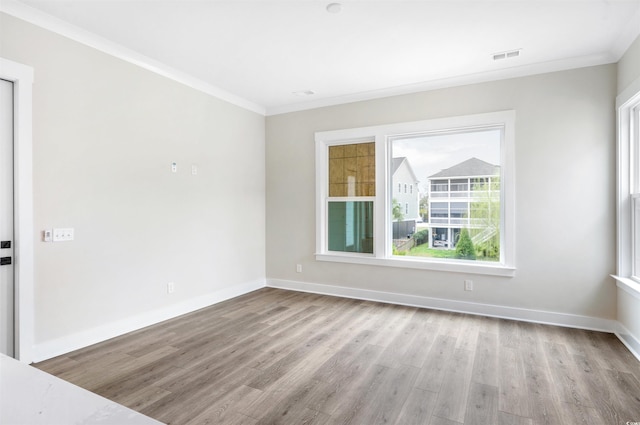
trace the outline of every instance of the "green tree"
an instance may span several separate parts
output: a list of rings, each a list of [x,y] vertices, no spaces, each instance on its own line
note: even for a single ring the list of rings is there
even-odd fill
[[[404,215],[402,212],[402,206],[396,199],[392,199],[392,215],[394,220],[399,222],[404,220]]]
[[[500,256],[500,201],[499,197],[500,187],[500,180],[498,176],[493,176],[490,183],[485,179],[478,179],[472,183],[472,190],[476,201],[471,203],[470,208],[471,225],[478,228],[473,230],[473,240],[475,240],[475,247],[478,254],[486,259],[498,261]]]
[[[419,206],[421,218],[422,216],[424,220],[426,223],[428,220],[429,213],[428,209],[429,205],[429,197],[425,194],[420,200]]]
[[[416,246],[421,245],[428,242],[428,237],[429,229],[424,229],[413,234],[413,236],[412,236],[415,241]]]
[[[468,231],[466,228],[462,228],[460,233],[460,237],[456,246],[456,257],[463,259],[476,260],[476,255],[474,246]]]

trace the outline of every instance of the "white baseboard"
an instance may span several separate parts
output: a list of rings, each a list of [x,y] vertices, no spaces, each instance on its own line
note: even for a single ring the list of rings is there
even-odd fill
[[[617,325],[617,329],[615,333],[620,340],[640,362],[640,340],[637,339],[622,323],[618,322]]]
[[[608,332],[613,333],[618,329],[618,321],[592,317],[545,311],[525,309],[503,306],[434,298],[412,295],[352,288],[340,286],[274,279],[267,279],[267,287],[351,298],[372,301],[464,313],[529,322],[575,328]]]
[[[200,297],[188,300],[160,309],[152,311],[67,336],[35,345],[34,350],[33,361],[37,362],[45,360],[119,336],[152,325],[180,316],[256,290],[265,287],[265,280],[258,280],[223,289]]]
[[[618,321],[570,314],[477,303],[363,289],[305,282],[273,279],[266,279],[238,285],[161,309],[149,312],[85,331],[39,344],[34,347],[33,362],[39,362],[155,324],[168,320],[265,287],[275,288],[334,296],[425,308],[471,314],[545,324],[614,333],[640,361],[640,342]]]

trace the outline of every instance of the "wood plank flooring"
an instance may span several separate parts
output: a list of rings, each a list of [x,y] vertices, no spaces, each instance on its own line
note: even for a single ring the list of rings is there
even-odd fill
[[[38,364],[34,366],[165,423],[196,425],[316,424],[545,425],[597,424],[616,425],[640,420],[640,364],[614,335],[542,325],[265,288],[265,289]]]

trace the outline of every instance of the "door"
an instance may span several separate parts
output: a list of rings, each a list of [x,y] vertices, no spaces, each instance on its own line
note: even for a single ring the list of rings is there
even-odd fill
[[[0,352],[14,358],[14,294],[15,290],[14,285],[14,217],[13,144],[14,131],[13,100],[13,83],[5,80],[0,79]]]

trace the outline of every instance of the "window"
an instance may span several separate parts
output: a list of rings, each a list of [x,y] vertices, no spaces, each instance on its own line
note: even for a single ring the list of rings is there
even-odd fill
[[[631,118],[630,126],[632,131],[631,140],[631,155],[632,179],[630,193],[632,204],[631,220],[632,228],[632,253],[631,276],[635,281],[640,283],[640,133],[640,101],[639,99],[631,110]]]
[[[328,195],[326,199],[328,240],[327,251],[366,253],[372,253],[373,227],[373,212],[375,197],[375,143],[368,143],[353,143],[328,147],[329,168]]]
[[[617,195],[618,229],[618,251],[617,278],[622,281],[627,280],[640,284],[640,91],[626,97],[626,101],[621,100],[622,94],[618,99],[618,191]]]
[[[316,259],[323,261],[334,261],[510,276],[514,274],[514,186],[513,153],[515,113],[511,111],[408,123],[316,133],[317,188]]]

